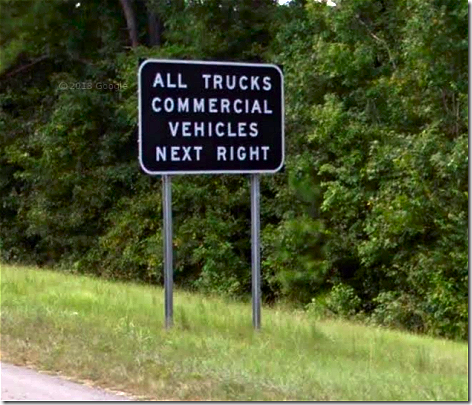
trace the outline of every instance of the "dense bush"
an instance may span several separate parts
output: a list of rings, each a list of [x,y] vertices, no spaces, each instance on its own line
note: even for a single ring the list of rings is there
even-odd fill
[[[284,7],[272,1],[228,0],[173,2],[143,0],[132,2],[2,2],[0,30],[0,244],[2,260],[55,265],[110,277],[162,283],[161,180],[142,174],[137,159],[136,73],[139,59],[147,57],[265,61],[283,65],[286,91],[286,164],[283,172],[262,177],[262,247],[263,295],[267,301],[282,299],[319,308],[341,316],[361,315],[381,324],[450,337],[467,338],[468,317],[468,92],[468,8],[462,2],[413,0],[395,2],[371,0],[337,2],[337,7],[328,7],[325,2],[293,0]],[[173,179],[175,282],[183,287],[244,297],[250,292],[250,226],[249,179],[244,176],[180,176]],[[119,91],[59,89],[63,82],[127,84]],[[121,3],[132,4],[138,29],[132,42],[129,37]]]

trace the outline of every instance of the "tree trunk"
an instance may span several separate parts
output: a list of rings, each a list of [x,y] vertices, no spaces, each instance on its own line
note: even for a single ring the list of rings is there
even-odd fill
[[[152,11],[148,11],[148,20],[149,42],[149,46],[162,46],[162,22],[159,15]]]
[[[126,19],[131,45],[133,48],[139,46],[138,40],[138,36],[136,20],[136,16],[132,6],[132,0],[120,0],[121,5]]]

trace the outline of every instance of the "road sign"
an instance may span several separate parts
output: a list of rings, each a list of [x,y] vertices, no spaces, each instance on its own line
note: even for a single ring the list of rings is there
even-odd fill
[[[139,67],[139,158],[142,169],[150,175],[222,173],[271,173],[281,169],[284,159],[284,119],[283,74],[277,65],[242,63],[147,59]]]

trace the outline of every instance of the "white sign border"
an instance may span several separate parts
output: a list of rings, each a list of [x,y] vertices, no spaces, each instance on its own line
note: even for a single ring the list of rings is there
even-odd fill
[[[283,167],[285,159],[285,126],[284,81],[283,71],[277,65],[273,64],[246,63],[240,62],[203,61],[171,59],[146,59],[140,66],[138,70],[138,104],[139,126],[139,136],[138,140],[139,158],[139,162],[142,169],[146,174],[153,175],[178,175],[201,174],[239,174],[272,173],[276,173]],[[144,165],[142,159],[142,119],[141,90],[142,86],[141,81],[141,72],[144,66],[148,63],[156,63],[171,63],[198,64],[233,66],[258,67],[267,67],[274,68],[279,72],[281,79],[281,115],[282,157],[280,165],[276,169],[270,170],[211,170],[179,171],[149,171]]]

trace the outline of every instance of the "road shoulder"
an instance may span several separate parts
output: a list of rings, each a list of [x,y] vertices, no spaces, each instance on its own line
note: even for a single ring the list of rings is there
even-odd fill
[[[1,362],[1,397],[2,401],[8,401],[12,400],[23,401],[110,401],[132,401],[134,400],[124,395],[108,392],[102,389],[87,386],[70,381],[62,377],[45,374],[25,367],[21,367],[6,363]]]

